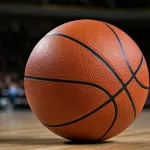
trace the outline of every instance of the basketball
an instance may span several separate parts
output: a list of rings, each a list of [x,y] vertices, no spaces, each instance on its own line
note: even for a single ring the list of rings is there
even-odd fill
[[[36,116],[43,125],[51,131],[60,136],[70,140],[85,141],[103,141],[117,135],[129,127],[138,116],[140,113],[145,103],[148,94],[149,84],[149,77],[147,65],[144,56],[135,42],[124,32],[118,28],[108,23],[94,20],[77,20],[60,25],[45,35],[36,45],[30,55],[26,65],[24,81],[25,86],[25,90],[29,105]]]

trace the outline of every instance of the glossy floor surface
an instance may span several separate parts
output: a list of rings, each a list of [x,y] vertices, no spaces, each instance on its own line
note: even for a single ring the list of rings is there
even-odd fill
[[[98,144],[73,143],[67,140],[61,138],[55,135],[46,129],[36,118],[30,111],[26,111],[4,112],[0,111],[0,150],[92,150],[127,150],[150,150],[150,111],[146,110],[144,110],[141,114],[131,126],[125,131],[118,136],[109,140],[106,142]]]

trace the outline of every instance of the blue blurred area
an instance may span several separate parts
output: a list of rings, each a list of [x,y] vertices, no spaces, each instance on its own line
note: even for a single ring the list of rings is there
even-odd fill
[[[47,0],[8,0],[6,1],[2,0],[0,3],[0,15],[1,19],[0,24],[0,107],[4,108],[11,104],[15,107],[18,106],[28,106],[25,95],[23,82],[24,70],[26,62],[33,48],[38,41],[49,31],[55,27],[65,22],[77,19],[88,18],[107,21],[117,26],[122,29],[127,33],[134,39],[141,49],[147,61],[148,65],[150,69],[150,53],[149,49],[150,37],[149,39],[150,31],[150,0],[134,0],[130,1],[108,0]],[[150,96],[149,96],[146,103],[145,107],[150,107]]]

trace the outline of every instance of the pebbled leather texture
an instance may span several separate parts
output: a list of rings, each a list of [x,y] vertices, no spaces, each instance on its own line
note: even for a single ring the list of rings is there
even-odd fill
[[[104,140],[112,137],[118,134],[130,126],[130,125],[139,114],[143,107],[148,93],[149,81],[149,77],[146,62],[139,48],[136,44],[126,33],[114,26],[103,22],[92,20],[80,20],[67,23],[55,28],[47,34],[37,43],[30,56],[27,63],[25,73],[25,88],[27,99],[32,110],[40,121],[49,129],[53,132],[63,137],[73,140]]]

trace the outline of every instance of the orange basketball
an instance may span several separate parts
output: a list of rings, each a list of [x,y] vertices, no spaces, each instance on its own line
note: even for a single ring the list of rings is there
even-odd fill
[[[27,99],[32,110],[43,125],[56,134],[68,139],[73,140],[102,141],[112,137],[118,134],[127,128],[132,123],[142,110],[148,93],[149,83],[149,77],[146,62],[139,48],[133,40],[125,33],[123,31],[112,25],[104,22],[92,20],[79,20],[66,23],[54,29],[44,36],[34,48],[27,62],[25,73],[25,88]]]

